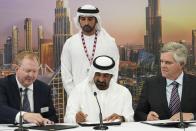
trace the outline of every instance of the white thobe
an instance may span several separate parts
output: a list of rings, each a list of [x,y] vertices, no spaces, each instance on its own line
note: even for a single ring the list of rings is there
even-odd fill
[[[133,116],[134,112],[132,106],[132,97],[130,92],[124,87],[116,83],[110,81],[110,85],[108,89],[103,91],[98,90],[95,85],[89,86],[91,84],[87,84],[87,78],[86,80],[77,86],[71,93],[68,99],[67,105],[65,119],[64,117],[65,122],[72,123],[76,123],[76,113],[80,111],[81,111],[85,114],[87,114],[87,116],[86,120],[89,122],[99,122],[99,113],[100,113],[99,109],[98,104],[94,95],[94,92],[97,92],[97,97],[99,101],[102,112],[103,118],[104,119],[115,113],[121,116],[124,116],[126,122],[127,121],[133,121]]]
[[[85,53],[81,38],[81,32],[79,32],[68,39],[65,43],[62,51],[61,58],[61,73],[62,77],[63,85],[68,96],[73,88],[82,81],[88,76],[88,71],[90,68],[90,64],[88,59]],[[118,72],[119,60],[119,53],[115,40],[108,36],[104,31],[99,31],[101,32],[98,32],[97,42],[95,54],[94,58],[101,55],[107,55],[111,57],[115,60],[115,73],[114,77],[117,81]],[[89,54],[91,57],[94,41],[94,37],[96,36],[95,35],[88,37],[89,36],[84,36],[85,42]]]

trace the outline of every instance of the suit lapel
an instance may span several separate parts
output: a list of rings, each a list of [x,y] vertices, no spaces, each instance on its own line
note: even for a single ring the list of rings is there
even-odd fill
[[[167,103],[166,89],[166,79],[162,77],[160,77],[159,82],[160,92],[159,92],[161,99],[163,103],[163,108],[164,106],[165,111],[169,113],[168,102]]]
[[[182,90],[181,103],[181,108],[183,112],[183,108],[186,101],[186,96],[190,95],[189,94],[187,89],[189,88],[187,87],[191,87],[188,85],[192,83],[187,80],[190,80],[186,77],[189,77],[185,74],[184,73],[183,80],[183,85]]]
[[[39,98],[40,94],[39,96],[39,90],[37,88],[37,83],[36,80],[33,84],[33,95],[34,99],[33,97],[34,101],[34,112],[39,113],[40,111],[39,104],[40,106],[39,101],[40,101]]]
[[[10,76],[9,81],[10,81],[8,89],[9,87],[11,92],[9,93],[14,93],[12,95],[14,99],[12,100],[16,102],[13,103],[15,103],[18,109],[20,109],[20,94],[18,86],[16,81],[16,77],[17,76],[14,75]]]

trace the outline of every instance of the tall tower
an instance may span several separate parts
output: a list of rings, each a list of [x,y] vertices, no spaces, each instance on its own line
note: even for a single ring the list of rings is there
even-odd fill
[[[40,51],[40,63],[42,64],[46,64],[51,68],[53,69],[54,60],[53,57],[53,44],[51,39],[41,39],[40,44],[41,42],[40,46],[41,44]]]
[[[24,26],[25,34],[25,50],[28,51],[32,51],[32,23],[31,18],[27,18],[26,17]]]
[[[152,53],[155,57],[155,63],[157,64],[159,63],[160,51],[160,47],[162,43],[162,27],[160,11],[160,0],[148,0],[148,7],[146,7],[146,35],[144,37],[144,42],[145,50],[150,53]]]
[[[196,55],[195,57],[196,53],[196,29],[194,30],[192,30],[192,52],[193,60],[193,64],[195,64],[196,60]]]
[[[68,2],[67,0],[57,0],[56,3],[55,14],[54,31],[53,41],[54,45],[54,55],[55,69],[57,69],[60,65],[60,58],[63,46],[66,40],[71,36],[70,31],[70,24],[69,9],[67,8]]]
[[[12,28],[12,60],[14,60],[18,52],[19,37],[19,31],[18,27],[14,26]]]
[[[13,37],[9,36],[8,37],[5,44],[4,45],[4,64],[6,65],[10,65],[12,62],[12,38]]]
[[[37,29],[38,33],[38,51],[40,62],[41,60],[41,40],[44,39],[44,35],[43,26],[41,25],[39,25]]]
[[[126,53],[125,49],[126,51],[125,46],[121,45],[119,48],[120,57],[120,61],[125,61],[125,51]]]

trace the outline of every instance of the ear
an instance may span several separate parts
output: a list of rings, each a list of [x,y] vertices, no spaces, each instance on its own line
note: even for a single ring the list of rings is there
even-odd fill
[[[185,65],[183,62],[179,64],[181,65],[180,66],[183,68]]]
[[[17,65],[16,66],[15,64],[14,69],[16,72],[19,68],[19,66]]]

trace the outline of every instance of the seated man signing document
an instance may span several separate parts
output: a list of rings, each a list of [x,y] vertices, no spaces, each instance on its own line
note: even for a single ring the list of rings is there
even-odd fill
[[[97,97],[100,104],[101,109],[103,117],[103,121],[132,121],[133,119],[133,114],[134,112],[132,106],[132,97],[130,92],[124,87],[116,83],[114,79],[113,78],[114,72],[115,62],[112,58],[108,56],[103,55],[95,58],[91,67],[89,75],[86,79],[77,86],[69,96],[67,106],[65,118],[65,122],[73,123],[88,122],[99,122],[99,114],[100,112],[98,104],[95,95],[95,93]]]

